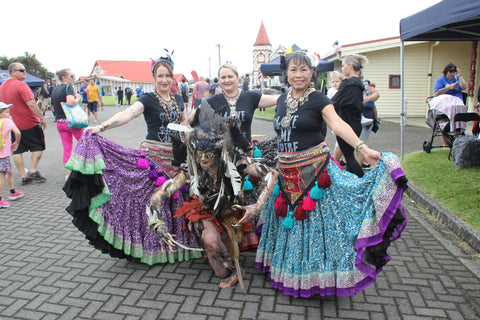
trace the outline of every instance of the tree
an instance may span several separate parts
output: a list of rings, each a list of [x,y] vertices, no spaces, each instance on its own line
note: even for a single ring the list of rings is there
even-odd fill
[[[15,57],[10,59],[6,56],[0,57],[0,69],[4,70],[8,70],[9,64],[13,62],[18,62],[22,63],[25,67],[27,72],[39,78],[44,79],[48,76],[53,78],[55,75],[54,73],[50,72],[43,66],[41,62],[37,60],[35,54],[30,54],[26,51],[24,56]]]

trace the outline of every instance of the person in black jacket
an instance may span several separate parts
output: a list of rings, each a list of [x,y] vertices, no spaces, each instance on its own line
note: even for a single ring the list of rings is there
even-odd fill
[[[117,91],[117,98],[118,102],[117,102],[119,106],[123,105],[123,98],[124,92],[122,88],[120,86]]]
[[[332,97],[332,101],[338,114],[344,121],[350,125],[357,136],[359,136],[362,130],[361,119],[363,108],[363,96],[364,86],[361,80],[361,70],[368,60],[365,56],[355,54],[345,56],[342,62],[342,72],[346,78],[342,83],[337,93]],[[344,156],[346,164],[346,170],[357,175],[359,177],[363,177],[364,173],[362,168],[355,158],[354,152],[354,148],[347,143],[342,138],[337,137],[338,144]]]

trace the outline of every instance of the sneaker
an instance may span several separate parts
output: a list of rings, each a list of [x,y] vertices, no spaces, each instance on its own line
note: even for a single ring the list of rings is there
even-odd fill
[[[33,183],[33,180],[27,177],[23,177],[25,178],[22,178],[22,185],[27,185],[31,183],[32,181]]]
[[[32,173],[30,172],[27,173],[27,178],[28,178],[35,181],[42,183],[46,181],[46,178],[40,175],[39,171],[38,170]]]
[[[361,167],[363,168],[361,169],[368,170],[372,169],[372,165],[369,163],[362,163]]]
[[[367,118],[362,115],[361,120],[361,124],[362,126],[366,126],[371,124],[373,123],[373,119],[371,119]]]
[[[0,202],[0,208],[7,208],[11,206],[11,203],[6,201],[3,199],[1,199]]]
[[[25,193],[19,190],[15,190],[15,193],[9,193],[8,200],[13,201],[11,200],[16,200],[22,197],[23,197],[24,194]]]

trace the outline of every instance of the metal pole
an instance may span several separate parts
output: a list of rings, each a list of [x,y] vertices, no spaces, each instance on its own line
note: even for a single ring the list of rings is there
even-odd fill
[[[402,39],[401,41],[400,52],[400,63],[401,77],[400,81],[401,89],[401,112],[400,117],[401,115],[400,122],[401,133],[400,142],[401,146],[400,147],[401,160],[403,163],[404,159],[404,125],[406,114],[405,106],[404,85],[404,43]]]
[[[220,51],[221,45],[219,44],[214,45],[218,47],[219,64],[219,68],[220,68],[222,63],[221,62],[221,53]]]

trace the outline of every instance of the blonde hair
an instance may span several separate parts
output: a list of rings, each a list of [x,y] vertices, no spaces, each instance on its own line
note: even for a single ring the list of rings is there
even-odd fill
[[[64,77],[67,76],[68,72],[68,71],[72,70],[70,68],[66,68],[56,72],[57,77],[59,78],[60,82],[62,82]]]
[[[368,60],[366,56],[358,54],[351,54],[346,56],[342,59],[348,64],[352,65],[355,72],[362,73],[362,69],[368,62]]]
[[[341,73],[337,71],[334,71],[330,73],[330,81],[334,80],[335,79],[340,79],[338,80],[343,81],[345,78],[345,76]]]
[[[220,76],[220,72],[222,68],[228,68],[232,70],[238,78],[239,76],[239,74],[236,67],[232,64],[230,63],[226,63],[224,64],[219,68],[218,73],[219,78]]]

